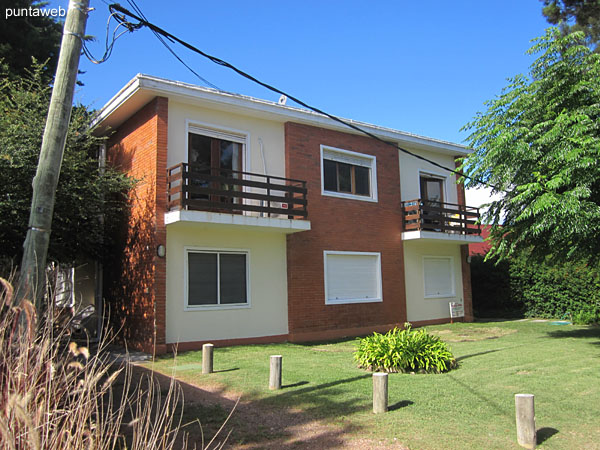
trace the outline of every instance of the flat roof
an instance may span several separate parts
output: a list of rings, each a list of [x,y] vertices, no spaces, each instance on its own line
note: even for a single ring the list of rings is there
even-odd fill
[[[98,133],[102,134],[119,126],[155,97],[160,96],[201,107],[205,107],[282,122],[291,121],[346,132],[352,134],[362,134],[357,131],[338,122],[320,113],[279,103],[177,81],[170,80],[143,74],[138,74],[102,107],[93,123]],[[405,145],[431,151],[459,156],[471,153],[472,149],[459,144],[344,118],[340,119],[367,131],[382,139],[395,142],[400,146]]]

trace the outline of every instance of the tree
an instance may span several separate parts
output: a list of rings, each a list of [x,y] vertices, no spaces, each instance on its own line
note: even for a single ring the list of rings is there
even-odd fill
[[[84,106],[76,106],[72,112],[56,199],[49,251],[49,259],[63,263],[70,263],[81,258],[102,258],[104,249],[109,245],[110,228],[118,223],[126,210],[125,195],[133,181],[114,169],[107,168],[104,174],[99,174],[97,152],[101,139],[92,135],[89,126],[93,116]],[[13,79],[4,76],[0,81],[0,185],[0,258],[5,259],[21,258],[23,239],[27,230],[32,191],[31,181],[36,171],[50,95],[50,90],[45,81],[43,66],[38,65],[26,76]],[[103,214],[108,231],[102,223]]]
[[[466,141],[475,151],[463,161],[462,170],[470,177],[465,180],[467,187],[479,187],[487,183],[494,186],[493,192],[501,194],[501,200],[493,201],[483,219],[493,225],[490,235],[493,245],[490,255],[506,258],[524,249],[534,258],[556,261],[581,260],[596,263],[600,260],[600,55],[587,48],[583,32],[565,35],[555,28],[550,28],[528,52],[539,55],[530,68],[529,76],[516,75],[498,97],[486,103],[488,111],[478,113],[473,121],[463,128],[472,132]]]
[[[583,31],[587,36],[590,45],[596,45],[596,52],[600,51],[600,14],[600,0],[541,0],[545,5],[542,12],[550,24],[556,25],[560,25],[563,34],[567,34],[577,31]]]
[[[32,58],[40,62],[44,62],[43,73],[46,80],[50,80],[54,75],[58,59],[59,49],[62,33],[62,26],[54,18],[46,16],[28,16],[22,15],[11,17],[3,17],[2,27],[0,27],[0,59],[3,63],[4,69],[10,76],[23,76],[32,63]],[[0,9],[4,15],[7,10],[12,10],[44,7],[48,3],[30,0],[0,0]]]

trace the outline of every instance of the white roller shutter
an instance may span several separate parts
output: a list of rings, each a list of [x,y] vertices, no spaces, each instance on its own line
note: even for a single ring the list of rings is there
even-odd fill
[[[325,276],[326,304],[345,303],[375,302],[382,300],[381,291],[381,280],[380,253],[330,252],[326,251],[324,255],[325,261]]]
[[[455,297],[454,281],[453,257],[424,257],[423,263],[424,271],[424,294],[425,298]]]

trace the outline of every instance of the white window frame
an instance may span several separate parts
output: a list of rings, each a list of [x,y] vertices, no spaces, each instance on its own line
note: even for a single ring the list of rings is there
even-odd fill
[[[184,162],[189,163],[188,159],[189,155],[189,133],[192,133],[219,139],[223,139],[242,144],[242,166],[241,171],[249,171],[250,165],[250,133],[245,131],[239,130],[218,125],[201,122],[190,119],[186,119],[185,149]]]
[[[242,309],[251,308],[250,285],[250,249],[217,248],[197,247],[186,246],[184,249],[184,311],[220,310],[235,309]],[[246,303],[230,304],[189,305],[189,287],[188,283],[189,275],[189,264],[188,255],[191,253],[232,254],[245,254],[246,258]],[[218,300],[220,300],[220,295],[219,270],[217,270],[217,284]]]
[[[430,255],[428,256],[423,256],[422,266],[423,268],[423,292],[424,298],[428,299],[443,298],[452,298],[456,297],[456,285],[455,278],[456,276],[454,262],[454,257],[450,256],[434,256]],[[450,265],[451,294],[426,295],[427,290],[425,272],[426,268],[425,265],[427,260],[448,260]]]
[[[448,185],[447,187],[448,180],[448,176],[438,172],[427,170],[420,169],[418,174],[418,178],[419,198],[422,199],[424,194],[421,191],[421,180],[420,182],[422,176],[438,179],[442,181],[442,187],[443,191],[442,193],[444,201],[443,203],[448,203]]]
[[[328,305],[351,304],[360,303],[370,303],[383,302],[382,285],[381,262],[381,252],[365,252],[343,251],[329,251],[325,250],[323,253],[324,263],[324,288],[325,304]],[[327,267],[327,257],[330,255],[365,256],[377,256],[377,278],[376,282],[377,286],[377,297],[368,299],[362,298],[332,300],[328,299],[328,290]]]
[[[327,196],[350,199],[372,202],[378,202],[377,189],[377,170],[376,157],[373,155],[365,154],[352,151],[324,145],[320,145],[321,191],[322,196]],[[326,152],[327,154],[327,159],[342,162],[347,162],[342,159],[336,160],[335,158],[335,154],[346,155],[350,157],[370,162],[369,163],[370,173],[370,186],[371,196],[366,196],[325,190],[324,183],[324,165],[323,161]]]

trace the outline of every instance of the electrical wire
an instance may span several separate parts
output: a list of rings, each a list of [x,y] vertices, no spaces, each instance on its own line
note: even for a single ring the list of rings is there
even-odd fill
[[[245,72],[224,60],[209,54],[186,42],[163,29],[151,23],[128,10],[119,4],[114,3],[109,6],[110,12],[117,11],[138,21],[133,27],[138,28],[144,26],[161,35],[173,42],[176,42],[194,52],[208,59],[214,63],[232,70],[241,76],[271,91],[287,97],[296,103],[319,114],[326,116],[330,119],[382,143],[390,146],[408,155],[442,169],[463,178],[469,179],[489,187],[500,192],[503,190],[482,180],[465,174],[455,169],[447,167],[434,161],[403,148],[393,143],[389,142],[362,128],[348,121],[317,108],[306,103],[292,95],[264,82]],[[115,20],[122,20],[122,16],[117,15]]]
[[[112,54],[115,42],[123,35],[128,32],[132,32],[143,25],[140,24],[136,26],[124,20],[122,16],[117,19],[117,16],[121,16],[119,14],[112,12],[109,17],[106,24],[105,51],[102,57],[98,59],[94,57],[88,47],[85,38],[82,41],[82,48],[83,54],[87,57],[89,61],[95,64],[100,64],[107,61]],[[110,27],[110,22],[114,17],[118,24],[113,31],[112,35],[112,39],[109,45]],[[121,27],[125,28],[117,36],[117,32]]]
[[[161,35],[154,30],[150,29],[155,36],[172,55],[192,73],[200,80],[205,84],[213,88],[219,90],[223,90],[203,77],[188,65],[169,45],[163,38]],[[136,3],[135,0],[126,0],[129,4],[143,19],[147,21],[146,17]]]

